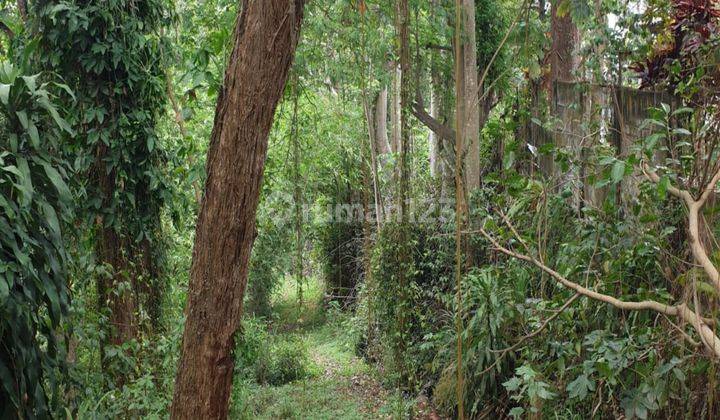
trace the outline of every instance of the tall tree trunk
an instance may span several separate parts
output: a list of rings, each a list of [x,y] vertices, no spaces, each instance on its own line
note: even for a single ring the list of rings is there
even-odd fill
[[[579,56],[575,53],[579,42],[579,32],[577,27],[569,14],[559,15],[558,12],[560,0],[552,1],[551,10],[551,26],[552,48],[550,54],[550,77],[547,79],[549,83],[546,87],[551,105],[553,102],[553,84],[557,81],[564,81],[568,82],[574,80],[574,72],[577,68],[579,63]]]
[[[208,154],[205,191],[198,219],[186,311],[186,321],[171,413],[172,419],[207,419],[226,418],[234,368],[233,349],[241,315],[250,254],[255,235],[255,218],[267,149],[268,137],[277,104],[282,95],[297,43],[305,0],[245,0],[236,23],[233,52],[229,58],[223,88],[218,98],[214,124]]]
[[[463,10],[462,25],[463,38],[461,42],[462,61],[463,95],[464,108],[463,112],[464,120],[464,134],[465,154],[464,158],[465,166],[465,186],[468,192],[472,192],[480,187],[480,152],[479,148],[480,114],[478,79],[475,20],[475,0],[462,0],[462,6]]]
[[[390,153],[390,147],[389,143],[387,126],[388,110],[388,91],[386,86],[383,86],[378,95],[375,108],[375,136],[376,145],[375,149],[379,155]]]
[[[401,68],[396,63],[392,63],[392,69],[393,73],[391,98],[392,102],[390,111],[391,135],[390,147],[393,153],[399,153],[401,140],[401,97],[400,99],[401,91]]]
[[[99,311],[109,310],[108,324],[104,327],[104,339],[100,343],[100,361],[102,370],[114,383],[116,388],[121,388],[128,378],[124,372],[110,371],[105,355],[107,345],[120,346],[124,343],[137,338],[139,331],[136,315],[137,309],[137,302],[134,291],[136,283],[132,277],[132,268],[129,263],[131,251],[128,241],[116,227],[107,224],[101,215],[96,220],[99,232],[95,246],[95,251],[99,262],[107,267],[108,272],[99,276],[96,281]],[[95,180],[103,198],[103,208],[107,209],[111,208],[110,202],[117,187],[115,171],[105,172],[104,160],[107,156],[107,147],[103,144],[97,148],[97,157],[91,178]]]
[[[400,59],[399,71],[397,75],[399,92],[399,116],[398,132],[399,144],[399,171],[397,199],[400,214],[399,245],[399,264],[398,283],[399,291],[398,302],[395,306],[399,333],[396,337],[397,342],[395,355],[400,377],[400,385],[404,387],[408,386],[410,381],[406,360],[406,343],[409,334],[406,316],[408,301],[408,277],[411,267],[411,258],[409,242],[409,222],[408,205],[410,172],[409,163],[410,133],[409,128],[409,116],[411,112],[410,62],[409,53],[409,13],[408,0],[399,0],[397,4],[397,27],[399,46],[398,55]]]
[[[382,208],[382,201],[379,190],[378,179],[378,159],[376,147],[380,144],[376,136],[379,131],[379,125],[377,121],[374,121],[372,110],[367,98],[367,89],[363,80],[361,89],[362,93],[362,103],[365,116],[369,143],[368,152],[370,156],[370,171],[372,182],[372,186],[374,210],[375,220],[376,226],[379,232],[381,225],[381,221],[383,217]],[[385,107],[387,104],[387,92],[385,89]],[[385,142],[387,142],[387,133],[385,129]]]
[[[568,99],[576,96],[569,86],[560,82],[572,82],[579,63],[579,57],[576,53],[579,42],[579,32],[569,13],[563,15],[559,12],[560,0],[551,2],[551,28],[552,46],[550,58],[550,70],[549,85],[547,89],[550,108],[552,115],[562,121],[561,128],[554,136],[554,146],[559,149],[567,149],[576,162],[580,158],[577,145],[578,139],[575,135],[578,131],[579,120],[575,108],[567,105],[574,100]],[[579,210],[581,200],[582,190],[578,185],[578,180],[571,170],[564,173],[560,167],[553,162],[552,176],[560,179],[560,183],[554,182],[558,185],[563,184],[569,184],[573,192],[571,200],[573,207]],[[576,104],[578,108],[582,104]]]
[[[455,56],[456,127],[455,148],[455,196],[456,201],[455,214],[455,264],[456,310],[455,317],[456,349],[456,386],[457,414],[459,419],[464,419],[464,374],[462,361],[463,355],[463,347],[462,334],[463,330],[462,309],[462,251],[463,247],[462,240],[462,233],[466,206],[465,201],[463,182],[463,162],[462,151],[464,147],[464,140],[466,135],[465,112],[465,101],[462,93],[466,91],[465,86],[463,51],[462,45],[463,29],[464,0],[456,0],[455,9],[455,34],[454,38]]]
[[[431,178],[436,181],[441,176],[440,169],[440,143],[441,141],[433,130],[429,130],[428,139],[429,165]],[[439,115],[439,107],[437,97],[439,93],[439,84],[437,72],[433,63],[431,67],[430,106],[429,112],[431,117],[437,120]],[[436,61],[434,55],[432,61]]]
[[[299,78],[296,71],[292,86],[293,104],[293,111],[291,132],[293,152],[293,175],[294,189],[293,193],[295,216],[295,245],[294,266],[299,307],[300,312],[302,310],[303,302],[303,245],[302,189],[301,182],[302,178],[300,169],[301,155],[300,141],[298,131],[298,88]]]

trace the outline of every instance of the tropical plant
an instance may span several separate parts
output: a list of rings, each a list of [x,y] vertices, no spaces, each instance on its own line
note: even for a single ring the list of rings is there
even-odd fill
[[[29,74],[24,66],[8,61],[0,61],[0,197],[0,311],[0,412],[0,416],[25,418],[50,417],[61,405],[60,385],[63,381],[65,334],[63,322],[68,312],[70,298],[67,280],[67,225],[72,221],[73,201],[66,180],[71,171],[70,166],[62,158],[63,139],[74,132],[60,114],[56,103],[59,90],[72,95],[68,87],[55,81],[48,74]]]

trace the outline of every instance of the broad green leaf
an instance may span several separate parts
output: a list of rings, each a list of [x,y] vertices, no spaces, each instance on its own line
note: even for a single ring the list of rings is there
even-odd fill
[[[569,398],[577,398],[583,400],[587,397],[588,393],[594,391],[595,387],[595,383],[589,379],[584,373],[568,384],[566,389],[569,393]]]
[[[0,84],[0,100],[4,105],[8,105],[9,101],[9,97],[11,85],[7,84]]]
[[[50,101],[47,97],[41,97],[37,100],[39,104],[50,113],[57,125],[71,135],[75,134],[71,127],[69,125],[58,113],[54,105]]]
[[[47,220],[48,224],[53,232],[59,236],[61,233],[60,227],[57,215],[55,209],[48,203],[44,201],[43,205],[43,211]]]
[[[674,116],[683,114],[688,113],[692,113],[694,112],[692,108],[686,107],[681,107],[672,112],[672,114],[670,115]]]
[[[71,198],[71,194],[69,189],[67,185],[58,171],[49,164],[44,161],[42,164],[46,174],[58,192],[61,199],[68,202]]]
[[[3,171],[4,170],[13,174],[17,176],[18,178],[23,176],[22,172],[14,165],[10,165],[3,167]]]
[[[16,112],[16,114],[22,126],[26,131],[28,128],[29,121],[28,120],[27,113],[23,110],[21,110]]]
[[[22,76],[22,78],[27,86],[31,93],[34,93],[37,89],[37,78],[38,78],[40,74],[36,74],[32,76]]]
[[[611,178],[614,183],[617,183],[621,181],[624,176],[625,172],[625,162],[621,161],[622,160],[617,160],[613,166],[612,169],[611,174]]]
[[[73,100],[76,100],[75,94],[74,93],[70,88],[68,85],[60,83],[54,82],[53,83],[53,84],[63,90],[71,96]]]
[[[40,144],[40,140],[38,130],[35,124],[29,121],[29,125],[27,129],[32,144],[34,148],[39,148]]]
[[[32,199],[34,192],[34,188],[32,182],[31,173],[28,164],[27,160],[23,157],[17,157],[17,166],[22,174],[22,176],[18,178],[18,182],[16,186],[23,194],[23,201],[22,205],[29,205]]]

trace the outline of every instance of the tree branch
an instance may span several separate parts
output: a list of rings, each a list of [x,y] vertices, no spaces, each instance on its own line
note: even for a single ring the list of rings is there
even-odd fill
[[[720,293],[720,273],[710,259],[700,239],[699,219],[701,210],[710,195],[715,189],[716,184],[720,181],[720,167],[709,182],[702,190],[697,201],[688,190],[683,189],[670,185],[667,189],[670,194],[683,199],[688,209],[688,241],[693,255],[697,263],[702,266],[705,272],[713,284],[716,290]],[[643,162],[642,166],[643,172],[650,181],[655,183],[659,183],[660,179],[656,172],[650,170],[647,164]]]
[[[454,142],[456,134],[454,130],[433,117],[425,110],[421,96],[416,94],[416,98],[412,105],[411,110],[412,114],[422,123],[439,137],[450,142]]]
[[[571,281],[535,258],[528,255],[518,253],[504,247],[481,227],[480,232],[487,240],[491,242],[495,249],[511,257],[531,263],[552,277],[565,287],[573,290],[579,294],[601,302],[607,303],[621,310],[652,310],[670,316],[676,316],[691,324],[701,337],[705,347],[713,353],[716,358],[720,358],[720,340],[699,315],[690,310],[685,303],[671,306],[653,300],[635,301],[623,301],[615,297],[594,291]]]

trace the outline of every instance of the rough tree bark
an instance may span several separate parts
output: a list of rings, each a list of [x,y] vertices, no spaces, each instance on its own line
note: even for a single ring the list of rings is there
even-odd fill
[[[197,224],[186,311],[186,321],[171,413],[172,419],[206,419],[227,418],[234,365],[233,354],[234,338],[239,326],[248,271],[248,263],[255,234],[255,218],[268,142],[268,137],[277,104],[282,95],[297,42],[305,0],[244,0],[233,35],[234,47],[228,62],[223,89],[219,95],[208,154],[205,191]]]
[[[553,1],[551,7],[551,28],[552,46],[550,54],[550,76],[546,79],[547,83],[546,88],[548,94],[549,102],[553,104],[553,82],[558,81],[564,81],[568,82],[574,80],[574,72],[578,66],[580,57],[575,53],[579,42],[579,32],[577,27],[569,14],[561,15],[558,14],[560,1]]]

